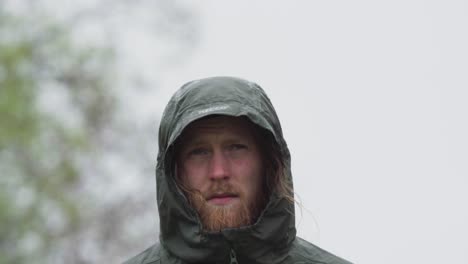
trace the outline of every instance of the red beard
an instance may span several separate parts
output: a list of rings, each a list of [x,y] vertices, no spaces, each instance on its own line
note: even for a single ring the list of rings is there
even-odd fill
[[[251,201],[247,201],[245,194],[228,183],[223,182],[214,184],[212,186],[207,192],[203,193],[197,190],[186,191],[186,193],[192,206],[197,210],[204,230],[212,232],[218,232],[226,228],[234,228],[253,224],[260,212],[261,199],[259,198],[263,195],[258,194],[259,199]],[[224,205],[215,205],[207,202],[207,199],[219,193],[230,194],[238,197],[239,201],[232,204]]]

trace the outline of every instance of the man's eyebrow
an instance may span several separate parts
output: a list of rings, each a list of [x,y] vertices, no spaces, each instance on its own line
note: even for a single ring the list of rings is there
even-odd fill
[[[196,146],[204,144],[204,141],[200,139],[197,139],[193,140],[187,140],[184,145],[186,146],[193,147],[191,146]]]
[[[232,136],[231,136],[225,139],[225,142],[230,143],[240,142],[245,143],[250,143],[253,141],[249,139],[248,138],[239,136],[238,135],[234,135]]]
[[[202,145],[204,142],[204,140],[198,136],[188,135],[184,136],[186,137],[181,138],[180,144],[182,148],[190,147],[191,146]]]

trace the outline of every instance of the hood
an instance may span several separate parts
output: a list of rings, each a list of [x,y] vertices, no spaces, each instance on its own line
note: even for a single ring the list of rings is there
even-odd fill
[[[296,235],[294,212],[294,204],[275,193],[271,195],[268,203],[258,219],[253,225],[240,228],[230,228],[217,233],[211,233],[204,231],[197,213],[189,204],[182,191],[177,187],[174,176],[174,165],[173,144],[187,125],[194,121],[209,115],[245,116],[252,122],[270,132],[280,149],[285,169],[285,176],[292,190],[292,181],[290,167],[290,154],[283,136],[279,120],[269,99],[261,87],[254,83],[242,79],[230,77],[214,77],[190,82],[181,87],[173,96],[164,111],[159,130],[159,149],[156,172],[157,188],[157,199],[160,218],[160,243],[168,253],[176,258],[192,262],[202,261],[221,262],[228,260],[231,253],[234,251],[240,263],[278,263],[284,259]]]

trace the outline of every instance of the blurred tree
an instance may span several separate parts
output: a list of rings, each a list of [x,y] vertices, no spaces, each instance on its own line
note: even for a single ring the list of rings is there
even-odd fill
[[[185,7],[171,5],[169,1],[152,2],[140,1],[113,1],[110,9],[110,1],[97,2],[89,7],[69,7],[62,18],[49,7],[60,2],[42,1],[23,2],[23,6],[14,1],[2,1],[0,5],[0,264],[27,263],[116,263],[144,248],[150,240],[157,240],[156,227],[154,186],[148,185],[148,177],[152,177],[152,165],[156,150],[156,136],[145,122],[137,122],[139,117],[129,113],[126,95],[133,80],[141,81],[142,77],[126,73],[125,62],[121,62],[122,47],[118,45],[118,33],[109,21],[118,20],[115,14],[129,16],[129,8],[144,9],[149,7],[156,8],[156,22],[143,30],[149,34],[159,34],[156,40],[172,35],[171,41],[194,44],[193,16]],[[81,33],[90,25],[101,27],[109,43],[83,39]],[[130,195],[134,190],[139,190],[138,196]],[[159,25],[158,30],[148,31],[155,25]],[[142,15],[135,10],[134,16]]]

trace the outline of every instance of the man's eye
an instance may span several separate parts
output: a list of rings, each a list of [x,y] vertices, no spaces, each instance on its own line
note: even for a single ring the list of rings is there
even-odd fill
[[[230,150],[236,150],[247,149],[247,146],[243,144],[231,144],[229,147]]]
[[[194,156],[194,155],[196,156],[205,155],[209,153],[210,152],[206,149],[202,148],[197,148],[195,149],[194,149],[188,152],[189,157],[190,156]]]

